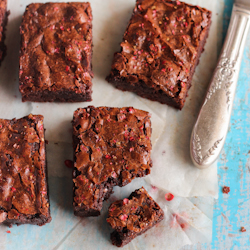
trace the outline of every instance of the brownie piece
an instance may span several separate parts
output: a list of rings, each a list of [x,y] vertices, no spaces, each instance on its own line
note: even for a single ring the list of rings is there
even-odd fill
[[[6,53],[6,47],[4,43],[5,37],[5,28],[7,24],[7,19],[8,15],[7,8],[7,0],[0,0],[0,65]]]
[[[206,41],[211,23],[211,12],[201,7],[189,5],[183,2],[167,0],[137,0],[136,6],[124,36],[121,45],[121,52],[115,54],[110,75],[106,79],[119,89],[123,90],[132,91],[145,98],[172,106],[178,109],[182,109],[190,87],[193,75]]]
[[[107,221],[110,225],[115,231],[111,233],[111,238],[112,244],[121,247],[127,244],[136,237],[147,231],[162,220],[164,216],[164,212],[159,206],[149,195],[143,187],[131,193],[128,199],[119,200],[111,204],[109,208],[108,216]]]
[[[89,3],[75,3],[36,3],[28,5],[24,14],[20,28],[21,36],[20,63],[19,79],[20,83],[19,87],[23,101],[46,102],[58,101],[61,102],[70,102],[91,101],[92,87],[92,78],[93,76],[91,63],[92,57],[92,17],[91,8]]]
[[[142,177],[150,173],[152,162],[150,157],[151,149],[151,127],[150,116],[148,112],[135,109],[131,107],[125,108],[117,108],[101,107],[97,108],[90,106],[83,109],[79,109],[75,111],[73,119],[73,132],[74,164],[73,178],[74,186],[74,199],[73,203],[75,215],[84,217],[91,216],[99,216],[104,200],[108,199],[114,186],[123,186],[131,182],[131,180],[137,177]]]
[[[47,180],[47,172],[45,150],[44,132],[43,121],[43,116],[30,114],[29,116],[16,120],[17,119],[10,120],[0,119],[0,153],[1,157],[0,174],[0,223],[15,224],[22,224],[26,223],[31,224],[35,224],[40,226],[51,221],[49,203]]]

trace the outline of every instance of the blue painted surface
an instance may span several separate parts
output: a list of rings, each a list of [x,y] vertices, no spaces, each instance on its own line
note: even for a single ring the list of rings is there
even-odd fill
[[[213,221],[213,240],[211,244],[198,245],[190,248],[198,250],[222,250],[235,249],[245,250],[250,249],[250,227],[249,223],[250,217],[250,125],[250,83],[250,33],[248,37],[241,68],[234,104],[229,131],[223,151],[218,165],[219,185],[220,187],[219,198],[215,203]],[[230,19],[233,4],[233,0],[225,0],[225,6],[223,20],[223,37],[225,37]],[[222,186],[229,186],[231,190],[229,194],[222,194]],[[245,227],[246,232],[240,232],[241,227]]]
[[[223,153],[222,153],[218,167],[219,180],[219,184],[222,188],[224,185],[229,186],[231,190],[229,194],[224,194],[220,191],[218,200],[215,205],[213,223],[213,241],[211,246],[206,246],[205,249],[250,249],[250,244],[249,240],[250,232],[249,221],[250,217],[249,210],[250,200],[249,183],[250,175],[248,166],[249,162],[248,163],[250,148],[249,141],[250,131],[248,126],[250,119],[248,98],[250,94],[249,82],[250,62],[250,44],[248,39],[244,53],[241,69],[234,105],[229,131]],[[229,18],[231,14],[233,4],[233,0],[225,0],[225,4],[223,26],[223,35],[225,36],[228,26]],[[239,232],[242,226],[246,228],[247,232]]]

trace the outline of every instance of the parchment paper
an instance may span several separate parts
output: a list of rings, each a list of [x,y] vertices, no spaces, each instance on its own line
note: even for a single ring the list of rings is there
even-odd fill
[[[19,249],[117,249],[109,243],[110,229],[105,221],[110,201],[105,203],[101,217],[82,219],[72,216],[72,188],[71,171],[64,166],[64,159],[72,159],[71,123],[73,112],[79,107],[85,107],[89,105],[100,106],[130,106],[149,111],[152,115],[152,122],[153,134],[152,138],[153,150],[152,155],[153,163],[152,174],[145,179],[135,180],[128,186],[121,188],[115,188],[112,200],[125,197],[137,188],[143,185],[165,210],[165,219],[155,228],[135,240],[123,249],[152,249],[153,245],[157,249],[177,249],[186,244],[210,241],[212,233],[212,220],[213,199],[218,196],[217,173],[216,164],[208,169],[202,171],[197,169],[192,165],[189,153],[189,142],[192,128],[213,70],[216,64],[219,21],[216,14],[221,8],[216,0],[193,0],[185,1],[194,4],[198,4],[213,11],[213,22],[208,41],[193,79],[193,86],[190,91],[184,109],[179,111],[167,106],[141,98],[132,93],[118,91],[104,80],[110,70],[113,53],[119,50],[119,45],[135,4],[135,0],[89,0],[93,10],[93,26],[94,44],[93,67],[95,76],[93,80],[93,101],[88,103],[22,103],[18,88],[18,73],[19,27],[25,6],[32,2],[42,2],[25,0],[21,1],[9,0],[8,7],[11,12],[8,25],[7,39],[8,53],[0,69],[0,117],[8,119],[19,118],[31,113],[45,115],[46,138],[49,142],[47,149],[52,222],[46,226],[40,227],[24,225],[10,229],[11,233],[6,233],[8,228],[0,225],[0,249],[13,249],[17,243]],[[165,192],[171,192],[176,196],[170,203],[164,199]],[[180,197],[204,196],[199,198],[182,198]],[[153,189],[151,185],[158,187]]]

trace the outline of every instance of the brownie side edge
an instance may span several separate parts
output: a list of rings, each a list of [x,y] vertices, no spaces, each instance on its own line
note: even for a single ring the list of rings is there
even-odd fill
[[[8,17],[10,13],[10,11],[7,11],[7,4],[6,4],[6,7],[4,11],[3,9],[2,15],[3,13],[3,18],[1,26],[2,32],[2,36],[0,42],[0,65],[1,67],[1,63],[6,55],[7,51],[7,47],[4,42],[6,37],[6,28],[8,20]],[[5,2],[8,3],[6,2],[8,1],[4,0]],[[1,16],[1,11],[0,14]]]

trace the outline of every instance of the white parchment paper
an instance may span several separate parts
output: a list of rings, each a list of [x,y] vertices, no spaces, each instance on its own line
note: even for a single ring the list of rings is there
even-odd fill
[[[119,107],[130,106],[149,111],[152,115],[153,138],[152,138],[153,150],[152,154],[153,166],[151,175],[145,179],[135,180],[129,185],[123,188],[116,188],[112,199],[124,198],[136,188],[140,188],[142,184],[159,203],[165,211],[165,220],[154,228],[128,245],[123,249],[153,249],[178,249],[186,244],[210,241],[212,233],[212,220],[213,198],[217,198],[218,191],[217,178],[217,169],[215,165],[206,170],[199,170],[192,165],[189,153],[189,142],[192,129],[213,70],[216,64],[219,20],[216,14],[221,8],[216,0],[189,0],[185,2],[200,5],[213,11],[213,22],[205,49],[193,79],[193,86],[190,91],[184,109],[179,111],[167,106],[141,98],[132,93],[119,91],[104,80],[110,70],[113,53],[119,50],[119,45],[135,4],[135,0],[89,0],[92,6],[93,14],[93,28],[94,44],[93,67],[95,76],[93,80],[93,101],[88,103],[22,103],[20,94],[18,90],[18,74],[19,28],[25,6],[32,2],[43,2],[38,0],[31,1],[27,0],[18,1],[9,0],[8,7],[11,12],[9,19],[6,43],[8,47],[7,55],[0,69],[0,117],[8,119],[19,118],[31,113],[45,115],[46,138],[49,142],[47,149],[52,222],[46,226],[40,227],[24,225],[10,229],[11,233],[6,233],[8,228],[0,225],[0,249],[13,249],[18,243],[18,249],[117,249],[109,243],[110,229],[105,221],[108,206],[110,201],[104,204],[103,212],[100,217],[83,219],[72,216],[72,188],[71,171],[64,166],[64,159],[72,159],[71,122],[74,110],[90,105],[99,106],[115,106]],[[164,199],[165,192],[171,192],[176,196],[170,203]],[[180,197],[204,196],[199,198],[182,198]],[[152,185],[158,187],[152,189]]]

